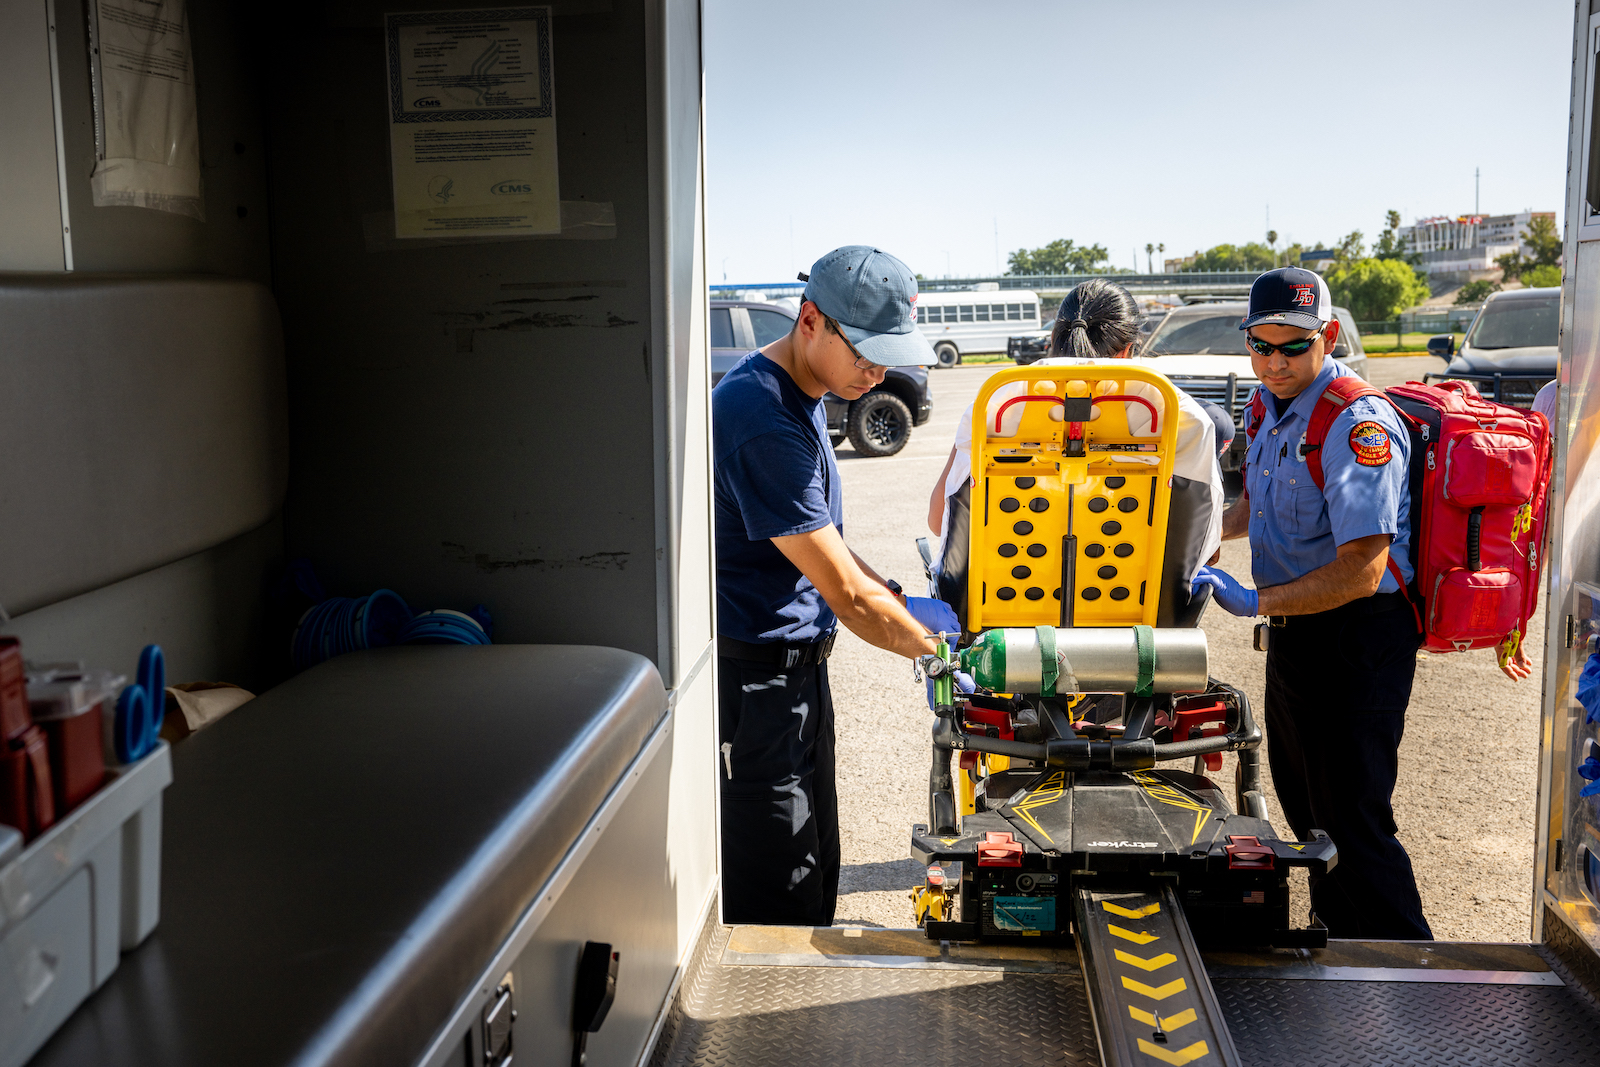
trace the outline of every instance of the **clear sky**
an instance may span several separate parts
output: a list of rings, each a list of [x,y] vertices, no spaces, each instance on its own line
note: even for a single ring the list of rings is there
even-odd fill
[[[1165,243],[1168,255],[1264,238],[1269,214],[1280,243],[1332,242],[1358,228],[1372,241],[1391,207],[1405,218],[1473,211],[1474,167],[1481,168],[1481,210],[1486,214],[1563,208],[1574,7],[1559,0],[1340,0],[1336,2],[1121,0],[966,0],[816,0],[798,5],[759,0],[705,0],[709,270],[713,283],[789,280],[826,250],[847,243],[876,244],[926,276],[993,274],[1010,251],[1063,237],[1107,246],[1116,266],[1146,268],[1145,243]]]

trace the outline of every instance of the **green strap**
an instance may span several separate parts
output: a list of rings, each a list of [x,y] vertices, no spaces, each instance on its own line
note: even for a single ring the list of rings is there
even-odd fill
[[[1047,625],[1036,626],[1041,660],[1041,696],[1050,697],[1056,695],[1056,684],[1058,676],[1059,666],[1057,651],[1055,627]]]
[[[1137,654],[1137,686],[1134,696],[1139,697],[1148,697],[1153,695],[1155,660],[1155,643],[1152,627],[1145,625],[1137,625],[1133,628]]]

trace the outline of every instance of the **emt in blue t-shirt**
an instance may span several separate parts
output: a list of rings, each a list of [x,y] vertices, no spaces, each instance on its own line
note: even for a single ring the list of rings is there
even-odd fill
[[[1325,281],[1309,269],[1280,268],[1256,279],[1243,323],[1265,413],[1248,447],[1245,492],[1223,516],[1223,539],[1249,536],[1254,590],[1217,568],[1203,568],[1194,581],[1212,585],[1217,603],[1236,616],[1269,616],[1265,698],[1266,739],[1275,792],[1295,834],[1304,841],[1314,829],[1326,831],[1339,851],[1336,869],[1310,879],[1312,909],[1334,938],[1431,940],[1408,854],[1397,838],[1391,801],[1420,636],[1406,590],[1388,568],[1391,558],[1407,584],[1412,580],[1408,431],[1394,407],[1383,397],[1357,397],[1334,418],[1320,452],[1325,487],[1314,484],[1302,448],[1313,409],[1331,381],[1354,373],[1328,356],[1340,332]]]
[[[835,787],[833,715],[826,666],[838,621],[870,643],[910,658],[935,651],[929,631],[959,629],[948,607],[936,601],[907,601],[843,542],[840,479],[827,432],[822,398],[829,392],[854,401],[882,382],[887,366],[930,365],[937,361],[915,324],[916,277],[899,259],[866,246],[845,246],[822,257],[812,268],[793,332],[746,357],[719,382],[712,395],[715,530],[717,566],[723,916],[728,923],[832,925],[841,859]]]

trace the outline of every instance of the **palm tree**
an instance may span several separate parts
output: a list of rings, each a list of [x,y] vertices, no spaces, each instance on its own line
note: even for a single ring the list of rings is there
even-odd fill
[[[1274,230],[1269,230],[1266,235],[1267,242],[1273,253],[1275,266],[1277,264],[1277,259],[1275,246],[1278,238],[1278,233]]]
[[[1157,243],[1157,252],[1163,254],[1164,254],[1164,243]],[[1165,263],[1164,266],[1165,269]]]
[[[1153,264],[1151,258],[1154,248],[1153,244],[1147,243],[1145,247],[1145,250],[1147,254],[1147,273],[1153,273]]]

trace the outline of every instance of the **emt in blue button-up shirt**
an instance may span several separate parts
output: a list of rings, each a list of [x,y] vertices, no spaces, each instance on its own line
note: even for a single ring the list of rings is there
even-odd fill
[[[1411,575],[1408,479],[1409,437],[1398,413],[1380,396],[1356,399],[1333,420],[1321,450],[1325,489],[1314,484],[1301,449],[1314,407],[1331,381],[1351,373],[1328,355],[1340,333],[1326,285],[1314,272],[1287,267],[1258,277],[1243,324],[1266,411],[1247,452],[1246,493],[1223,515],[1223,539],[1249,536],[1254,590],[1217,568],[1203,568],[1194,583],[1210,585],[1219,605],[1238,616],[1269,615],[1264,711],[1269,763],[1280,806],[1300,840],[1325,830],[1339,851],[1337,867],[1311,879],[1312,909],[1334,938],[1431,940],[1408,855],[1398,840],[1391,802],[1420,635],[1406,594],[1387,569],[1391,557],[1409,582]]]
[[[1252,550],[1252,574],[1257,588],[1282,586],[1336,561],[1339,546],[1378,536],[1408,582],[1413,578],[1409,554],[1411,527],[1407,477],[1410,447],[1408,434],[1391,403],[1369,396],[1352,401],[1333,421],[1321,450],[1325,489],[1316,488],[1301,450],[1312,409],[1328,383],[1337,377],[1355,377],[1354,372],[1328,357],[1311,383],[1278,414],[1279,399],[1269,393],[1264,396],[1266,415],[1247,454],[1248,535]],[[1400,588],[1384,562],[1376,592],[1394,592]],[[1377,447],[1361,443],[1378,437],[1369,427],[1376,422],[1388,439]],[[1284,610],[1272,614],[1301,614]]]

